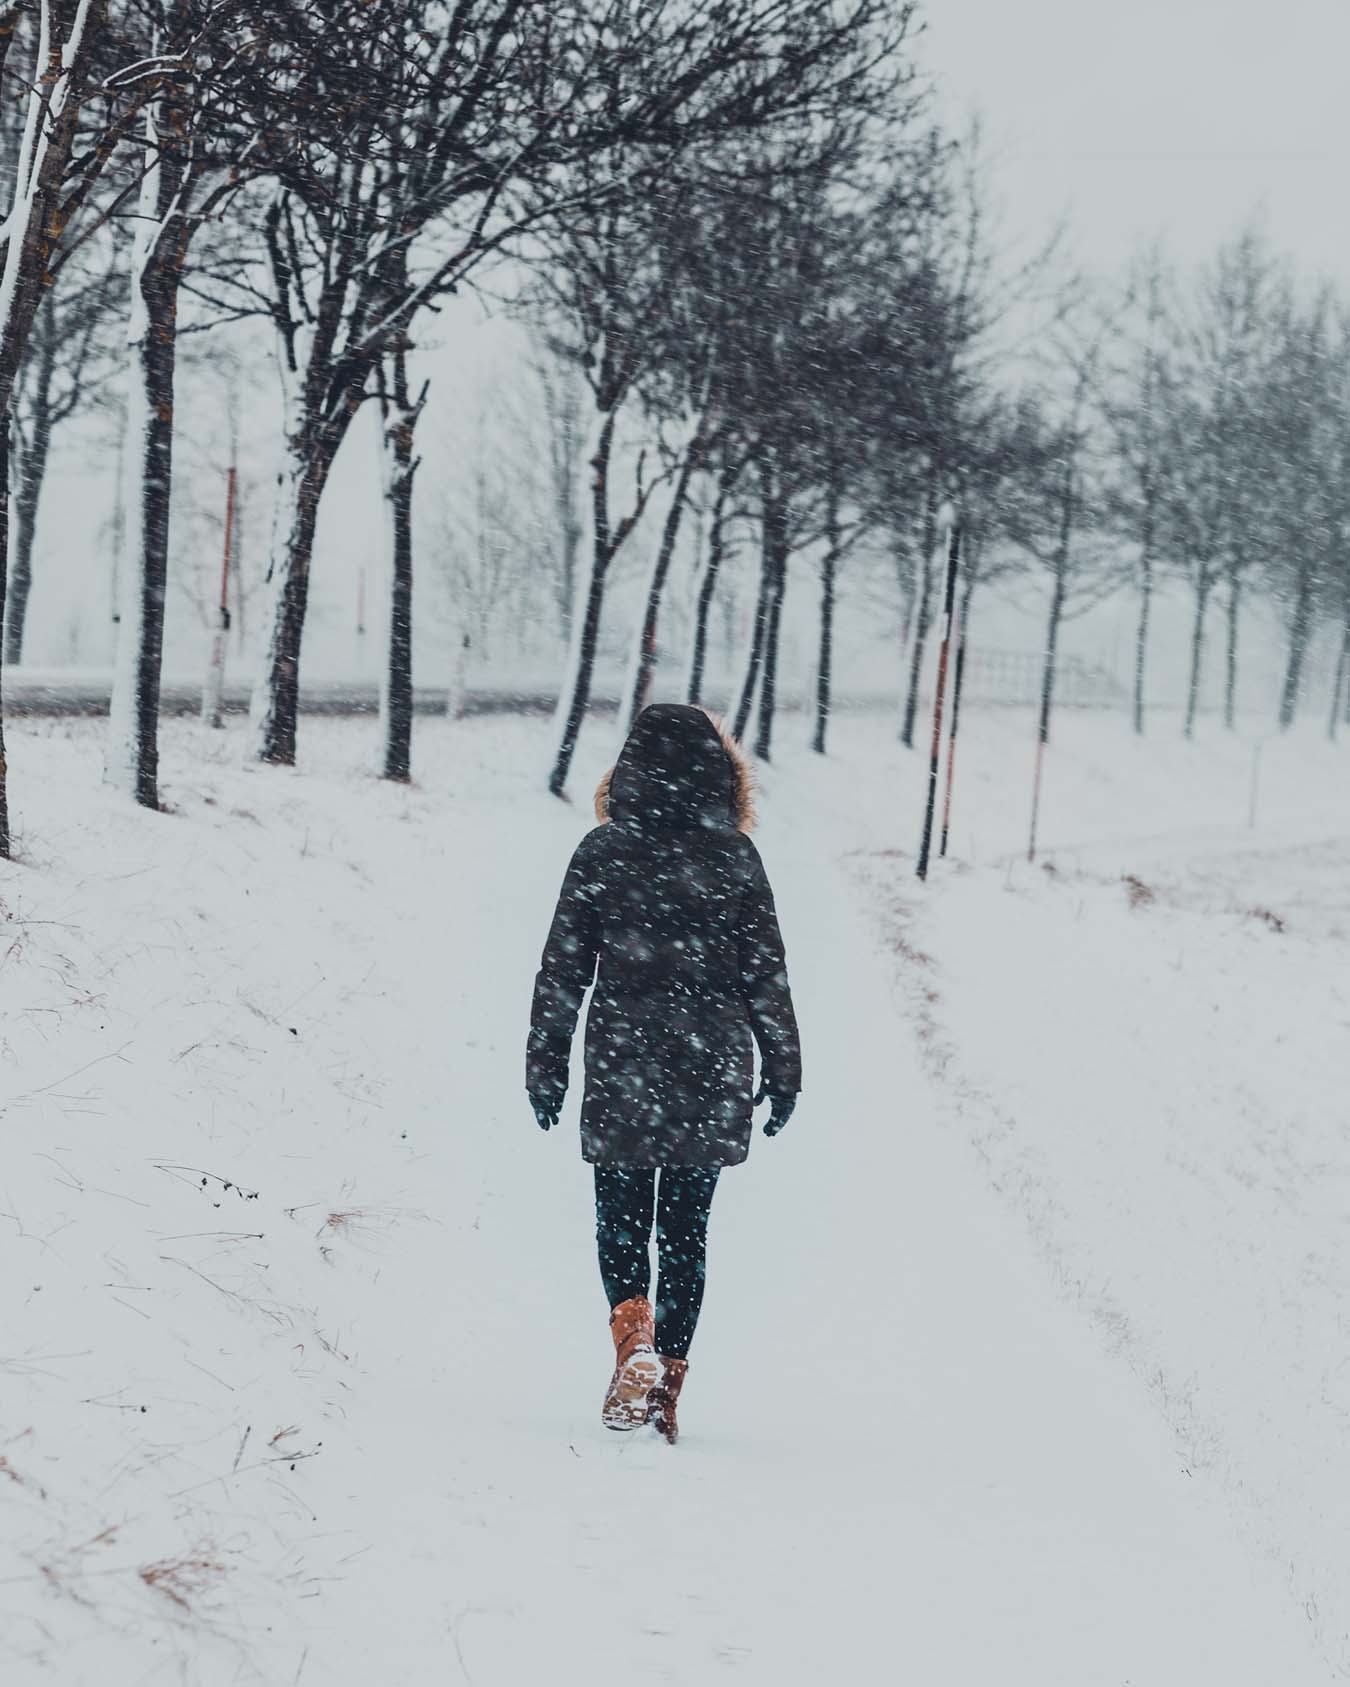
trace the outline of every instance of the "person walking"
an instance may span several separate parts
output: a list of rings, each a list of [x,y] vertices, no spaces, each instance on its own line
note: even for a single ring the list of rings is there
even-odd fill
[[[748,834],[754,823],[751,774],[739,744],[701,707],[662,704],[644,708],[595,797],[598,825],[582,839],[567,870],[535,983],[526,1062],[526,1088],[538,1125],[547,1132],[557,1123],[566,1093],[572,1037],[583,996],[595,981],[586,1025],[581,1137],[583,1158],[594,1167],[598,1253],[616,1361],[602,1406],[604,1424],[629,1431],[649,1422],[673,1445],[679,1435],[676,1411],[703,1296],[708,1219],[720,1172],[748,1157],[754,1107],[769,1099],[768,1137],[787,1124],[801,1087],[799,1040],[773,896],[761,858]],[[655,1305],[650,1301],[652,1229],[659,1266]],[[754,1043],[759,1047],[761,1082],[754,1090]]]

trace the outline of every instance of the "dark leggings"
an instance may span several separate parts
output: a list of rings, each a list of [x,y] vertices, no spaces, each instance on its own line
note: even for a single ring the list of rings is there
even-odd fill
[[[651,1277],[649,1245],[655,1219],[659,1272],[655,1313],[657,1350],[665,1356],[683,1359],[688,1355],[703,1298],[708,1217],[718,1178],[718,1169],[664,1168],[653,1168],[595,1166],[598,1252],[601,1274],[611,1309],[630,1298],[649,1296]]]

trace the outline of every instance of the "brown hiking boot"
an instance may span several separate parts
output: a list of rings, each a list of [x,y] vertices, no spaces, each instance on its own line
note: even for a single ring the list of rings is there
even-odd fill
[[[652,1305],[645,1297],[634,1297],[617,1305],[610,1314],[610,1323],[616,1350],[616,1365],[602,1406],[602,1418],[606,1427],[617,1430],[631,1430],[644,1424],[648,1417],[648,1397],[660,1378],[660,1367],[654,1347],[654,1317]]]
[[[676,1406],[688,1368],[688,1361],[660,1355],[662,1371],[661,1381],[650,1391],[647,1402],[650,1423],[673,1446],[679,1437]]]

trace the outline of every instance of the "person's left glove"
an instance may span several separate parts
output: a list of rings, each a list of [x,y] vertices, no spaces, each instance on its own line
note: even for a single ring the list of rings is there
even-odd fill
[[[539,1126],[542,1130],[547,1131],[557,1124],[565,1097],[566,1089],[564,1085],[546,1085],[527,1091],[528,1098]]]
[[[771,1094],[766,1085],[762,1084],[758,1093],[754,1098],[752,1105],[757,1106],[767,1098],[770,1103],[770,1117],[763,1127],[765,1136],[772,1137],[778,1134],[790,1120],[798,1099],[797,1093],[783,1094]]]

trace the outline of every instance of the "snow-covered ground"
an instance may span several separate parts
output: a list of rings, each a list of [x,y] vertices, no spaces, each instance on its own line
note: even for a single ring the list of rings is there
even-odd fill
[[[966,721],[952,858],[921,891],[912,875],[923,770],[880,717],[840,718],[827,762],[800,751],[801,720],[784,719],[781,757],[764,776],[762,847],[777,891],[803,1031],[807,1093],[788,1130],[724,1179],[713,1213],[711,1277],[675,1449],[597,1425],[610,1348],[575,1133],[539,1134],[520,1094],[524,1019],[543,929],[614,730],[602,722],[582,741],[570,807],[542,794],[544,721],[419,722],[419,786],[400,791],[372,779],[373,722],[305,721],[299,773],[239,766],[243,734],[172,724],[163,757],[169,815],[140,813],[100,788],[98,723],[26,723],[9,746],[22,862],[0,870],[0,1073],[7,1125],[0,1174],[0,1679],[17,1687],[258,1682],[266,1687],[558,1681],[813,1683],[832,1676],[1002,1687],[1301,1687],[1350,1674],[1343,1288],[1350,1171],[1345,1121],[1350,808],[1345,755],[1312,733],[1264,744],[1255,827],[1250,827],[1251,741],[1179,744],[1167,720],[1139,747],[1117,719],[1063,715],[1049,765],[1042,869],[1020,861],[1031,758],[1027,715],[972,711]]]

